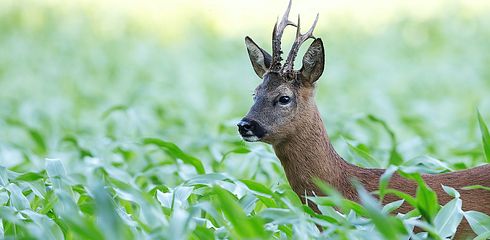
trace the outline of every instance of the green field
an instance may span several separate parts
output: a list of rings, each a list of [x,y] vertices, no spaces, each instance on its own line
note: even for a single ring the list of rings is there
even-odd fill
[[[388,215],[400,202],[382,206],[364,192],[362,204],[355,204],[335,195],[312,199],[322,206],[323,215],[316,214],[301,203],[288,184],[281,166],[270,146],[260,143],[244,143],[234,127],[252,104],[252,91],[259,81],[252,69],[242,41],[247,34],[270,50],[269,37],[273,22],[249,25],[229,31],[219,25],[213,13],[194,9],[174,22],[153,24],[142,16],[112,12],[110,7],[92,6],[81,1],[61,7],[55,2],[7,1],[0,3],[0,239],[343,239],[407,239],[413,226],[421,226],[428,233],[419,233],[412,238],[443,239],[452,235],[463,213],[458,209],[458,198],[439,210],[428,188],[415,198],[420,208],[406,215]],[[402,169],[423,172],[443,172],[469,168],[490,162],[490,138],[483,122],[490,123],[490,9],[474,11],[454,2],[424,18],[402,13],[376,27],[344,18],[322,22],[322,15],[315,35],[325,40],[327,61],[325,73],[318,83],[316,99],[333,144],[345,160],[364,167],[388,167],[389,159],[395,154],[403,158]],[[472,212],[464,214],[482,240],[490,236],[490,217]],[[292,30],[284,36],[291,40]],[[325,228],[321,233],[315,225]]]

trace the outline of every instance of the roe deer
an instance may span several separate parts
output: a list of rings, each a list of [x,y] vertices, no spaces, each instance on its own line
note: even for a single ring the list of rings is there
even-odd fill
[[[313,37],[313,31],[318,19],[318,14],[312,26],[305,34],[301,34],[299,16],[297,25],[288,20],[291,4],[291,0],[284,15],[275,25],[272,38],[272,56],[260,47],[249,36],[244,39],[254,71],[264,81],[255,89],[254,103],[247,115],[238,124],[238,129],[243,139],[250,142],[259,141],[271,144],[285,171],[288,180],[292,188],[304,202],[303,194],[321,194],[319,188],[314,184],[313,179],[318,178],[333,186],[347,198],[358,202],[358,195],[351,183],[351,179],[357,179],[369,191],[377,191],[380,176],[384,173],[385,169],[368,169],[359,167],[346,162],[334,149],[330,142],[314,100],[315,83],[322,74],[324,67],[324,47],[321,39]],[[445,204],[453,198],[444,192],[441,185],[453,187],[460,192],[464,211],[473,210],[490,214],[490,191],[482,190],[463,190],[462,187],[472,185],[482,185],[490,187],[490,164],[466,170],[441,174],[425,174],[421,176],[437,194],[440,204]],[[281,65],[281,38],[285,28],[289,25],[296,27],[296,37],[285,63]],[[388,187],[399,190],[414,196],[416,191],[417,184],[394,173]],[[301,44],[310,38],[314,39],[304,56],[301,69],[295,71],[293,64]],[[404,213],[412,209],[409,205],[404,204],[396,211]],[[458,229],[458,233],[469,230],[468,224],[463,222]],[[394,195],[384,197],[386,202],[398,200]]]

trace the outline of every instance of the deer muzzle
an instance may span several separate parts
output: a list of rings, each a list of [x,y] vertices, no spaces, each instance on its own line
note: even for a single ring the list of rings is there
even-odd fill
[[[236,125],[238,126],[238,130],[243,139],[246,141],[252,142],[259,141],[265,136],[266,132],[266,131],[257,121],[246,118],[244,118]]]

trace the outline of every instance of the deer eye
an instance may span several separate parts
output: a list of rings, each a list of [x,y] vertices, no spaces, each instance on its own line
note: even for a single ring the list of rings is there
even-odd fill
[[[291,98],[288,96],[281,96],[279,99],[279,103],[282,105],[286,105],[291,102]]]

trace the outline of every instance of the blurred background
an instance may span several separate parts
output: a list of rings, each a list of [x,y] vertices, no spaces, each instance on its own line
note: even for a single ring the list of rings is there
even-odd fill
[[[281,173],[269,147],[264,144],[244,144],[236,133],[235,124],[248,110],[252,103],[251,93],[260,80],[253,72],[244,45],[244,36],[250,36],[265,49],[270,50],[272,25],[287,7],[287,1],[228,1],[220,0],[198,1],[103,1],[87,0],[65,1],[27,1],[8,0],[0,2],[0,164],[16,171],[43,169],[45,157],[61,158],[68,163],[79,161],[79,156],[70,152],[70,140],[104,161],[119,162],[113,155],[115,149],[127,150],[144,137],[157,137],[175,143],[202,160],[208,168],[245,178],[256,176],[268,164]],[[304,28],[308,28],[317,12],[321,16],[314,35],[326,42],[326,71],[318,83],[316,99],[335,146],[348,161],[366,165],[354,150],[361,150],[379,159],[379,166],[386,166],[387,156],[394,144],[405,160],[429,156],[451,163],[454,169],[477,165],[483,158],[477,119],[477,108],[489,123],[490,115],[490,1],[293,1],[291,20],[300,12]],[[249,155],[230,156],[229,163],[215,166],[224,153],[238,146],[252,150]],[[288,49],[293,39],[295,29],[289,28],[283,38],[284,49]],[[367,115],[371,115],[385,122],[374,121]]]

